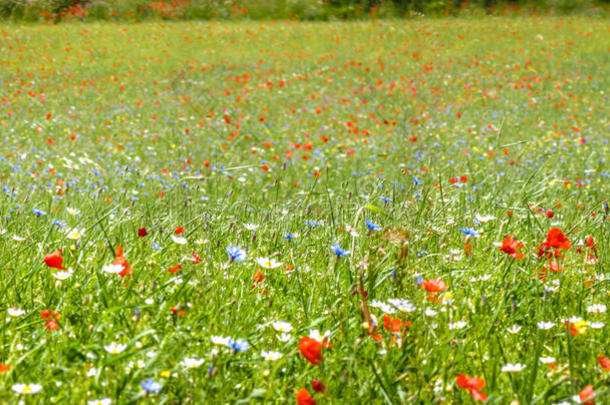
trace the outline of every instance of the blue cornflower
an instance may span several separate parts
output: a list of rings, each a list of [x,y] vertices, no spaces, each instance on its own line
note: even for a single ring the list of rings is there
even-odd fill
[[[151,393],[157,393],[161,391],[162,387],[162,385],[154,380],[150,378],[146,379],[146,380],[142,381],[141,385],[144,390]]]
[[[226,247],[226,251],[229,257],[230,262],[236,261],[237,262],[244,262],[247,256],[247,252],[236,245],[230,245]]]
[[[43,211],[39,209],[35,208],[31,211],[34,211],[32,212],[38,216],[43,216],[47,215],[46,212]]]
[[[374,223],[369,219],[366,219],[366,225],[370,231],[380,231],[382,228],[378,225]]]
[[[414,183],[418,185],[421,185],[422,183],[421,181],[414,177],[413,180]]]
[[[230,338],[229,339],[227,343],[227,346],[231,348],[236,352],[245,351],[247,351],[250,347],[249,343],[244,339],[238,339],[234,341]]]
[[[289,233],[285,235],[284,238],[290,241],[290,240],[295,239],[298,237],[298,234],[291,234]]]
[[[152,244],[152,248],[158,251],[161,251],[163,248],[159,245],[158,244],[153,242]]]
[[[337,257],[337,258],[341,257],[345,257],[349,255],[351,253],[350,252],[345,250],[340,247],[338,243],[336,243],[331,247],[333,251],[333,252]]]
[[[387,203],[390,202],[394,201],[390,198],[381,196],[380,199],[381,200]]]
[[[308,220],[307,222],[306,220],[306,224],[311,227],[316,227],[320,225],[320,223],[312,220]]]
[[[62,220],[54,220],[53,224],[59,227],[63,227],[67,226],[67,222],[66,222]]]
[[[459,228],[460,231],[465,234],[470,236],[477,237],[478,235],[476,230],[467,228]]]

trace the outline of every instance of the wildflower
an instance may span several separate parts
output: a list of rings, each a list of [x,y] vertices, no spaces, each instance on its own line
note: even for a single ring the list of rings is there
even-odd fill
[[[174,234],[177,235],[178,235],[184,232],[184,228],[182,226],[178,226],[174,231]]]
[[[119,264],[112,264],[108,265],[104,265],[102,268],[102,271],[106,273],[113,274],[118,274],[123,271],[123,266]]]
[[[283,264],[282,263],[275,260],[276,259],[271,259],[264,257],[260,257],[262,258],[257,258],[256,261],[258,264],[264,268],[271,269],[279,267]]]
[[[519,259],[523,258],[523,253],[517,250],[517,249],[521,248],[525,248],[522,242],[518,241],[513,237],[509,235],[505,237],[500,248],[501,251],[513,257],[514,258]]]
[[[204,359],[192,357],[193,358],[186,358],[182,361],[182,365],[186,368],[190,369],[194,369],[199,367],[204,363]]]
[[[21,316],[26,313],[25,312],[24,310],[16,308],[17,307],[12,307],[7,309],[7,314],[11,317],[17,317]]]
[[[441,292],[447,289],[448,287],[442,280],[438,279],[430,279],[422,282],[422,286],[429,292]]]
[[[101,399],[90,400],[86,403],[89,405],[111,405],[112,401],[110,398],[105,398]]]
[[[228,342],[227,341],[227,346],[231,348],[236,352],[247,351],[250,347],[249,343],[244,339],[238,339],[234,341],[230,338]]]
[[[60,281],[64,281],[71,277],[73,274],[74,273],[70,270],[66,271],[64,271],[56,272],[52,274],[53,277]]]
[[[55,251],[50,253],[45,256],[44,259],[45,264],[49,267],[54,268],[61,270],[66,270],[66,268],[62,266],[63,260],[63,259],[61,255],[61,250],[57,250]]]
[[[174,266],[168,270],[170,274],[171,273],[175,273],[180,270],[182,266],[180,265],[182,264],[178,264]]]
[[[474,229],[464,228],[459,228],[460,231],[466,235],[474,237],[478,237],[478,231]]]
[[[289,341],[292,337],[289,333],[281,333],[280,335],[276,335],[276,337],[279,341],[284,343]]]
[[[270,361],[275,361],[281,358],[282,358],[283,354],[278,352],[270,351],[264,351],[264,349],[261,353],[261,355],[265,360]]]
[[[312,380],[311,383],[312,389],[317,392],[321,392],[321,393],[325,392],[326,388],[326,386],[319,380]]]
[[[372,231],[379,231],[382,229],[381,226],[378,225],[374,223],[369,219],[366,219],[365,221],[366,225],[369,230],[369,232]]]
[[[235,245],[229,245],[226,249],[226,251],[229,257],[230,262],[236,261],[237,262],[242,262],[246,260],[247,254],[244,250]]]
[[[61,315],[59,312],[48,310],[50,309],[46,309],[41,312],[41,319],[46,320],[45,325],[45,329],[52,331],[58,329],[60,326],[58,322],[56,322],[60,319]]]
[[[573,396],[573,400],[577,403],[594,404],[594,402],[589,400],[591,400],[595,397],[595,393],[592,385],[587,385],[586,387],[582,389],[578,395]]]
[[[541,356],[539,360],[544,364],[548,364],[551,368],[555,369],[556,367],[555,363],[556,359],[554,357],[548,356]]]
[[[518,333],[521,329],[521,327],[517,325],[512,325],[507,331],[512,334],[514,334]]]
[[[467,322],[463,321],[459,321],[454,323],[449,323],[449,324],[448,328],[451,330],[458,330],[464,328],[467,324]]]
[[[148,235],[147,229],[143,227],[138,229],[138,236],[140,237],[144,237]]]
[[[254,231],[258,229],[259,225],[248,223],[243,225],[245,229],[250,231]]]
[[[216,345],[223,346],[228,346],[230,339],[229,337],[213,336],[211,336],[211,338],[212,342]]]
[[[602,357],[604,356],[600,356],[596,358],[600,366],[605,370],[610,370],[610,358]]]
[[[39,384],[35,384],[33,383],[29,384],[17,383],[18,384],[14,384],[11,388],[15,393],[22,394],[35,394],[41,391],[43,387]]]
[[[344,250],[340,247],[338,243],[335,243],[331,248],[333,252],[337,257],[337,258],[344,257],[348,256],[350,253],[349,251]]]
[[[68,207],[66,209],[69,215],[73,216],[77,216],[80,215],[80,210],[73,208]]]
[[[299,234],[291,234],[289,233],[285,235],[284,234],[284,238],[289,241],[293,239],[295,239],[299,237]]]
[[[302,337],[299,342],[298,347],[301,353],[312,365],[317,366],[322,360],[322,355],[321,351],[322,347],[322,343],[315,339],[308,337]]]
[[[123,254],[123,250],[122,246],[118,246],[115,253],[115,259],[113,262],[114,265],[118,265],[122,266],[122,270],[123,271],[119,272],[119,276],[124,277],[133,273],[132,269],[130,265],[126,260],[126,259]]]
[[[278,332],[290,332],[294,329],[290,323],[282,321],[277,321],[272,323],[272,327]]]
[[[152,393],[157,393],[161,391],[162,387],[162,385],[154,380],[150,378],[148,378],[141,383],[142,388],[146,391]]]
[[[588,307],[587,308],[587,312],[590,313],[594,313],[598,315],[606,312],[607,308],[605,304],[594,304]]]
[[[11,369],[10,365],[6,364],[4,364],[0,363],[0,373],[9,371]]]
[[[297,405],[316,405],[316,401],[312,398],[306,388],[301,388],[298,392],[296,397]]]
[[[113,342],[108,345],[104,346],[105,350],[109,353],[114,354],[118,354],[124,351],[126,347],[126,345]]]
[[[475,218],[478,222],[483,223],[485,223],[496,219],[496,217],[489,215],[485,215],[485,216],[478,214],[476,214]]]
[[[402,331],[404,327],[405,328],[411,325],[411,322],[403,322],[401,319],[397,318],[391,318],[390,316],[387,315],[383,316],[383,320],[384,328],[388,331],[392,332],[393,333],[398,333]]]
[[[504,366],[501,369],[502,372],[507,372],[516,373],[522,371],[525,367],[525,365],[518,363],[513,364],[509,363]]]
[[[326,330],[322,336],[319,331],[316,329],[312,330],[311,330],[308,337],[316,340],[321,343],[324,343],[325,348],[326,347],[330,347],[330,342],[329,344],[328,339],[330,336],[330,331]]]
[[[172,235],[170,236],[173,242],[179,245],[183,245],[187,243],[187,239],[183,237]]]
[[[550,249],[555,249],[555,258],[559,255],[559,249],[567,250],[572,246],[569,240],[562,231],[558,228],[553,228],[549,230],[547,236],[547,240],[539,245],[539,249],[538,256],[551,256]]]
[[[34,214],[38,217],[47,215],[46,212],[43,211],[39,209],[34,208],[33,210],[32,210]]]
[[[67,234],[66,238],[72,240],[77,240],[81,238],[85,234],[85,230],[83,229],[79,230],[78,228],[73,228],[67,232]]]
[[[537,323],[538,328],[542,330],[547,330],[553,328],[555,324],[553,322],[549,322],[541,321]]]
[[[486,394],[479,391],[486,387],[484,380],[476,377],[471,377],[464,374],[459,374],[456,379],[457,384],[462,388],[469,390],[470,393],[473,398],[478,401],[485,401],[487,398]]]

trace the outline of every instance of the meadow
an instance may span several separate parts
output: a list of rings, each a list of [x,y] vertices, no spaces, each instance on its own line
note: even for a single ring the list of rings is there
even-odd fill
[[[0,214],[0,315],[0,403],[218,403],[350,403],[536,404],[610,403],[610,334],[607,307],[610,298],[609,161],[610,26],[606,17],[586,16],[432,18],[343,22],[241,21],[70,22],[58,25],[5,22],[0,28]]]

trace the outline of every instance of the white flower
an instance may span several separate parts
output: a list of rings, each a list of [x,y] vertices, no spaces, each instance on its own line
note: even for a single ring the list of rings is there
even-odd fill
[[[400,311],[405,313],[409,313],[415,311],[416,307],[409,301],[405,299],[395,298],[391,298],[393,299],[388,299],[387,302],[394,306]]]
[[[86,376],[89,377],[93,377],[97,375],[98,371],[99,370],[93,367],[92,367],[87,371]]]
[[[30,384],[16,383],[18,384],[14,384],[11,388],[15,393],[22,394],[33,394],[37,393],[42,390],[42,386],[39,384],[33,384],[35,383]]]
[[[117,354],[122,352],[125,350],[126,346],[125,344],[120,344],[113,342],[108,345],[104,346],[105,350],[109,353],[113,354]]]
[[[279,341],[284,343],[289,341],[292,337],[289,333],[281,333],[280,335],[276,335],[276,337]]]
[[[545,364],[548,364],[555,363],[556,359],[554,357],[548,356],[542,356],[541,358],[540,356],[540,361]]]
[[[204,363],[204,359],[192,357],[193,358],[186,358],[182,361],[182,365],[187,368],[190,369],[194,369],[199,367]]]
[[[231,340],[230,337],[212,336],[211,337],[212,342],[216,345],[223,346],[227,346],[230,340]]]
[[[245,229],[251,231],[256,231],[254,230],[258,229],[259,225],[248,223],[243,225]]]
[[[69,208],[68,206],[67,210],[70,215],[75,216],[81,215],[80,214],[80,210],[73,208]]]
[[[449,329],[451,330],[460,329],[464,328],[467,324],[467,322],[463,321],[457,321],[459,322],[451,323],[449,325]]]
[[[70,270],[66,271],[59,271],[52,274],[53,277],[60,281],[63,281],[68,279],[69,278],[73,275],[73,272]]]
[[[112,401],[110,398],[105,398],[101,399],[90,400],[86,403],[89,405],[111,405]]]
[[[187,239],[186,238],[174,235],[171,235],[171,238],[176,244],[183,245],[187,243]]]
[[[78,228],[74,228],[72,229],[67,231],[67,235],[66,238],[72,240],[77,240],[81,238],[85,234],[85,230],[84,228],[80,230]]]
[[[353,228],[349,225],[347,225],[346,224],[345,229],[352,237],[359,237],[359,233]]]
[[[26,239],[22,237],[15,235],[14,236],[13,234],[12,239],[19,242],[25,241]]]
[[[589,313],[593,313],[598,314],[605,313],[607,309],[607,306],[604,304],[594,304],[587,307],[587,312]]]
[[[282,264],[281,262],[277,262],[275,259],[270,259],[262,257],[261,258],[257,258],[256,261],[258,264],[264,268],[271,269],[276,268],[281,266]]]
[[[392,314],[396,313],[396,309],[388,304],[384,302],[373,300],[370,305],[372,307],[381,309],[382,312],[386,314]]]
[[[603,328],[605,324],[602,322],[591,322],[593,323],[589,323],[588,326],[594,329],[599,329]]]
[[[8,308],[7,311],[8,315],[12,317],[17,317],[21,316],[26,313],[25,312],[24,310],[16,308],[17,307],[11,307],[13,308]]]
[[[537,323],[538,328],[542,330],[547,330],[553,328],[555,324],[553,322],[549,322],[541,321]]]
[[[325,340],[327,340],[330,336],[330,331],[328,330],[324,331],[324,335],[320,335],[320,332],[316,329],[310,331],[309,338],[316,340],[321,343]]]
[[[522,371],[525,367],[525,365],[518,363],[513,364],[509,363],[502,367],[501,371],[504,372],[510,372],[514,373]]]
[[[207,239],[203,240],[201,239],[199,239],[195,241],[195,244],[199,245],[203,245],[208,243],[209,241]]]
[[[264,351],[264,349],[261,353],[262,356],[265,360],[270,361],[274,361],[279,359],[282,358],[283,354],[278,352],[270,351]]]
[[[277,321],[272,323],[272,327],[278,332],[284,333],[285,332],[290,332],[294,329],[290,323],[282,321]]]
[[[430,308],[427,308],[425,311],[425,315],[429,317],[433,317],[437,316],[438,312]]]
[[[485,223],[496,219],[496,217],[489,215],[485,215],[485,216],[478,214],[475,217],[477,221],[482,222],[480,223]]]
[[[518,333],[521,329],[521,327],[515,324],[516,325],[513,325],[508,329],[507,330],[509,333],[514,334]]]
[[[109,264],[111,265],[106,265],[102,267],[102,271],[103,271],[110,274],[116,274],[120,273],[123,269],[123,266],[118,264]]]

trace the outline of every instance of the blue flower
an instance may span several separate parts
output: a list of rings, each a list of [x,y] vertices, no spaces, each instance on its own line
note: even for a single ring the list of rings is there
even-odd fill
[[[43,211],[36,208],[35,208],[31,211],[34,211],[32,212],[38,216],[43,216],[47,215],[46,212]]]
[[[349,255],[350,253],[350,252],[345,250],[340,247],[338,243],[336,243],[331,247],[333,251],[333,252],[337,257],[337,258],[341,257],[345,257]]]
[[[289,240],[289,241],[298,237],[298,235],[296,234],[289,234],[291,233],[284,235],[285,239]]]
[[[230,338],[229,339],[227,343],[227,346],[231,348],[236,352],[245,351],[247,351],[250,347],[249,343],[244,339],[238,339],[234,341]]]
[[[154,380],[150,378],[148,378],[141,383],[142,388],[146,391],[152,393],[157,393],[161,391],[162,387],[162,385]]]
[[[387,203],[390,202],[392,202],[392,199],[387,197],[382,197],[384,196],[380,197],[380,201],[381,200]]]
[[[414,183],[418,185],[421,185],[422,183],[421,181],[414,177],[413,180]]]
[[[460,231],[465,234],[471,236],[475,237],[479,236],[477,234],[478,231],[474,230],[475,229],[463,228],[459,228]]]
[[[370,229],[368,230],[375,231],[380,231],[382,228],[378,225],[373,223],[370,219],[366,219],[366,226]]]
[[[247,258],[247,254],[245,250],[242,249],[236,245],[229,245],[226,249],[230,261],[243,262]]]
[[[308,220],[307,222],[306,220],[306,224],[311,227],[316,227],[320,225],[320,223],[312,220]]]

